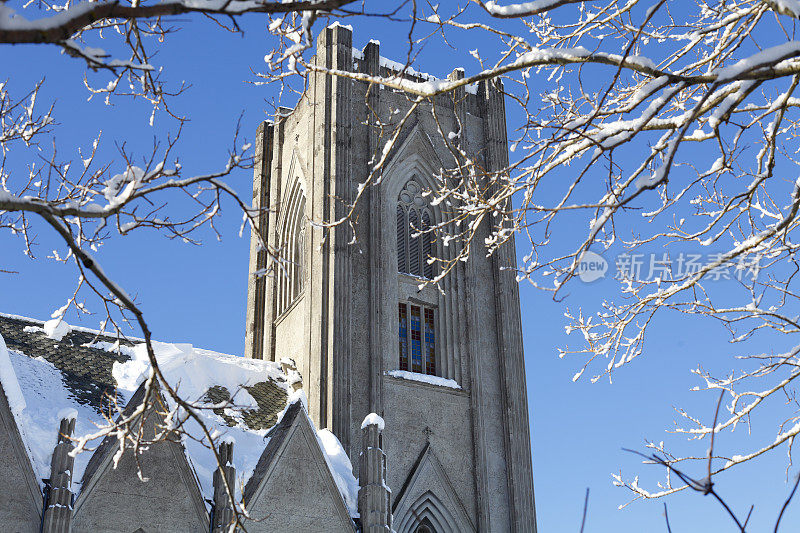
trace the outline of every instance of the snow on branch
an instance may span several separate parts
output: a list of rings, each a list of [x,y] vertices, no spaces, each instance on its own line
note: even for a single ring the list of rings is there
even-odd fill
[[[535,15],[552,10],[567,4],[577,3],[584,0],[536,0],[527,2],[502,5],[498,5],[496,1],[492,0],[484,2],[480,0],[476,0],[481,6],[485,10],[494,17],[503,18],[516,18]]]
[[[738,349],[729,362],[730,374],[719,378],[698,370],[708,389],[724,389],[730,401],[718,424],[703,423],[700,417],[681,411],[689,425],[678,432],[699,439],[749,424],[755,413],[777,430],[754,448],[718,456],[709,477],[793,444],[799,413],[791,405],[770,410],[784,391],[797,392],[795,355],[753,355],[746,342],[756,337],[779,341],[800,334],[798,293],[791,280],[800,266],[795,234],[800,229],[796,145],[800,120],[800,46],[794,38],[800,5],[793,1],[690,2],[678,12],[667,2],[616,1],[582,2],[545,0],[515,3],[477,1],[460,10],[430,5],[413,13],[415,28],[426,28],[396,65],[381,60],[377,71],[365,68],[366,51],[354,50],[353,65],[328,65],[305,56],[312,42],[296,37],[266,58],[269,69],[259,77],[287,88],[292,77],[300,77],[305,88],[316,75],[351,79],[367,92],[385,90],[406,94],[409,102],[389,118],[372,109],[367,124],[381,133],[370,173],[337,223],[345,223],[356,210],[355,204],[377,183],[410,114],[429,112],[451,157],[433,178],[437,187],[427,195],[433,205],[447,206],[448,218],[431,229],[446,249],[444,256],[429,259],[440,267],[434,283],[473,255],[504,254],[504,245],[517,239],[527,248],[522,262],[508,264],[520,279],[560,300],[582,283],[586,256],[601,256],[617,289],[594,309],[566,309],[566,331],[578,337],[558,352],[576,365],[575,378],[608,379],[647,353],[649,333],[666,313],[716,323]],[[516,128],[509,133],[510,160],[488,160],[462,143],[459,110],[500,95]],[[431,46],[440,35],[447,42],[491,42],[468,52],[461,74],[438,78],[418,73],[414,61],[423,45]],[[621,477],[617,481],[640,497],[660,497],[682,489],[669,484],[651,491]],[[708,460],[703,454],[680,453],[666,445],[653,445],[674,464]],[[518,19],[519,26],[497,23],[496,18]],[[453,109],[451,119],[438,109]]]
[[[443,159],[429,178],[425,199],[447,215],[428,228],[414,228],[437,237],[442,254],[427,259],[438,266],[433,285],[474,256],[496,256],[518,279],[561,299],[585,282],[588,258],[604,260],[608,296],[591,309],[565,308],[565,330],[575,336],[558,353],[575,366],[575,379],[606,380],[649,353],[650,332],[665,314],[718,324],[737,352],[723,363],[729,369],[716,376],[701,365],[692,373],[700,391],[724,392],[727,400],[718,423],[680,409],[679,434],[698,441],[747,425],[757,415],[771,431],[749,449],[716,454],[706,478],[791,445],[798,432],[798,408],[779,399],[797,393],[797,353],[762,353],[747,342],[778,346],[800,335],[800,295],[793,283],[800,266],[797,138],[800,134],[800,46],[795,38],[800,5],[793,0],[686,1],[679,10],[664,0],[531,1],[527,2],[474,1],[461,6],[399,2],[260,2],[256,0],[171,0],[160,3],[82,2],[25,9],[21,16],[0,5],[0,43],[54,43],[102,74],[83,80],[91,97],[145,99],[156,115],[184,121],[172,105],[190,84],[166,85],[170,69],[152,60],[161,43],[140,36],[166,36],[162,22],[172,15],[197,13],[210,16],[228,31],[238,32],[237,17],[244,13],[267,13],[263,24],[273,43],[253,81],[274,86],[281,102],[292,105],[325,76],[347,78],[366,109],[362,125],[375,136],[370,165],[327,220],[312,221],[326,231],[358,223],[358,203],[375,190],[409,126],[428,113],[426,133]],[[71,251],[56,261],[74,261],[81,274],[80,286],[101,295],[104,307],[122,309],[147,329],[135,303],[98,265],[92,252],[114,228],[118,235],[150,227],[192,244],[198,228],[215,226],[222,196],[233,199],[252,229],[263,213],[225,178],[253,164],[249,144],[235,140],[217,169],[187,177],[181,169],[173,137],[142,161],[121,150],[118,160],[100,161],[96,138],[80,144],[93,147],[73,162],[39,155],[53,123],[52,109],[37,105],[38,86],[12,99],[0,84],[0,146],[4,154],[30,150],[28,167],[0,166],[0,227],[19,237],[33,256],[32,224],[36,221],[60,235]],[[404,54],[367,63],[368,51],[337,45],[336,58],[313,56],[316,37],[351,30],[331,22],[333,12],[353,22],[353,41],[367,40],[355,22],[381,17],[404,37]],[[685,451],[693,442],[649,444],[671,466],[712,462],[706,454]],[[454,55],[457,68],[445,78],[420,73],[417,62],[438,51]],[[621,476],[616,481],[638,497],[660,497],[682,489],[669,483],[651,490]],[[176,220],[163,197],[176,192],[195,207],[189,215]],[[465,134],[478,120],[490,141],[477,150]],[[260,247],[278,265],[286,260],[263,240]],[[516,240],[525,253],[518,263],[509,250]],[[61,187],[47,188],[44,176],[53,176]],[[461,55],[455,43],[477,43]],[[380,95],[392,93],[391,110]]]
[[[146,19],[192,13],[235,16],[247,13],[281,13],[317,10],[335,10],[350,3],[354,0],[313,0],[290,2],[272,2],[256,0],[171,0],[173,1],[124,5],[117,1],[107,2],[94,2],[84,1],[74,4],[52,16],[31,20],[15,14],[11,8],[5,5],[0,6],[0,43],[18,44],[23,43],[57,43],[65,41],[84,28],[101,22],[117,19],[131,20]]]

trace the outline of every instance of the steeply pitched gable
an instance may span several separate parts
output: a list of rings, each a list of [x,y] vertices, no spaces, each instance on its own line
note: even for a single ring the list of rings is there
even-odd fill
[[[111,436],[106,438],[94,453],[84,475],[81,492],[74,505],[73,526],[74,531],[118,531],[119,524],[124,523],[132,529],[139,526],[148,527],[160,531],[207,531],[209,526],[206,508],[195,477],[179,442],[167,440],[150,445],[135,459],[132,449],[126,449],[115,468],[113,462],[117,447],[117,439]],[[156,409],[151,409],[144,417],[144,438],[151,438],[164,416]],[[140,404],[144,396],[143,384],[132,398],[124,414],[130,413],[134,407]],[[139,466],[147,481],[141,481],[138,476]]]
[[[355,527],[329,468],[313,427],[299,400],[288,407],[281,421],[268,435],[269,442],[244,490],[244,501],[253,520],[247,524],[248,531],[354,532]]]

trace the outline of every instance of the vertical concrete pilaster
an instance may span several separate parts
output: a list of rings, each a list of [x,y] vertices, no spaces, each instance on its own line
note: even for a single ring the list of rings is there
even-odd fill
[[[454,140],[458,146],[464,148],[466,145],[466,138],[467,134],[466,129],[467,126],[466,121],[467,107],[466,96],[464,87],[460,87],[452,92],[449,97],[452,98],[452,102],[454,115],[457,119],[459,128],[458,135]],[[465,74],[463,69],[457,68],[450,73],[447,78],[451,82],[465,78]]]
[[[330,367],[330,404],[329,425],[346,450],[350,447],[351,398],[350,393],[352,370],[351,338],[352,296],[352,265],[350,245],[353,233],[349,224],[345,223],[336,227],[334,231],[333,256],[332,316],[334,320],[331,344],[332,363]],[[343,220],[354,198],[352,133],[353,115],[352,80],[340,77],[333,77],[335,105],[332,110],[332,140],[331,165],[335,200],[332,206],[332,220]],[[353,71],[352,30],[339,26],[329,29],[333,34],[332,45],[336,48],[333,58],[333,69]]]
[[[270,172],[272,164],[272,156],[273,124],[263,121],[257,129],[255,143],[252,209],[261,210],[257,216],[257,228],[251,228],[250,262],[248,272],[248,290],[246,320],[245,357],[264,359],[264,341],[265,329],[269,327],[265,319],[265,296],[268,279],[261,274],[267,265],[267,252],[263,248],[256,232],[260,233],[264,243],[268,242],[268,216],[270,184]]]
[[[319,353],[319,367],[311,370],[310,385],[320,391],[310,405],[310,414],[318,426],[331,428],[347,449],[349,445],[350,405],[349,398],[350,376],[350,327],[352,279],[352,267],[346,248],[350,239],[350,226],[345,223],[330,229],[323,229],[317,232],[321,247],[321,262],[315,269],[319,274],[311,303],[312,309],[319,309],[320,315],[309,317],[312,353]],[[317,220],[325,222],[340,220],[345,214],[352,198],[351,159],[352,81],[338,76],[318,75],[315,79],[315,120],[323,122],[315,126],[316,142],[323,141],[314,155],[314,189],[313,209]],[[345,71],[353,69],[352,48],[352,31],[336,24],[321,32],[318,40],[316,61],[325,68]]]
[[[507,478],[513,532],[534,533],[536,529],[529,423],[527,404],[527,394],[518,285],[516,281],[516,269],[515,244],[513,236],[492,255],[492,262],[495,287],[496,330],[501,381],[501,398],[503,406]],[[509,166],[505,109],[502,83],[499,79],[483,83],[484,127],[486,151],[486,170],[492,172],[503,172]]]
[[[270,149],[271,154],[270,179],[266,189],[268,196],[265,204],[268,208],[267,219],[267,230],[268,242],[274,249],[280,246],[279,239],[278,216],[282,199],[281,195],[285,179],[283,165],[286,122],[292,110],[281,106],[277,112],[273,124],[272,143]],[[264,328],[263,351],[265,359],[276,361],[275,319],[277,318],[278,307],[276,290],[279,279],[275,273],[267,280],[264,301]]]
[[[383,358],[384,344],[382,334],[382,327],[384,314],[383,289],[385,277],[382,266],[381,256],[383,252],[382,233],[382,221],[383,205],[380,187],[372,185],[369,191],[369,214],[370,286],[370,313],[373,318],[370,322],[369,385],[369,407],[372,412],[383,413]],[[367,87],[367,103],[369,108],[366,112],[369,135],[369,153],[373,158],[379,153],[380,129],[374,123],[380,119],[380,86]],[[364,72],[373,76],[380,76],[380,46],[378,42],[370,41],[363,50],[364,62]],[[365,174],[369,173],[368,167]]]

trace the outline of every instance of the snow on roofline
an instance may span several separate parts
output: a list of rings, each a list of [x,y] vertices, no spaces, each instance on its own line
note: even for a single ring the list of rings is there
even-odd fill
[[[78,411],[74,408],[68,407],[60,410],[56,415],[59,420],[76,420],[78,416]]]
[[[269,419],[284,407],[283,403],[292,389],[278,363],[246,358],[195,348],[187,344],[170,344],[154,341],[153,346],[165,377],[186,400],[208,407],[220,402],[211,398],[207,390],[225,388],[229,397],[222,400],[232,403],[218,409],[206,408],[197,410],[215,436],[225,441],[235,440],[237,450],[234,463],[237,471],[237,489],[247,481],[264,448],[264,436],[275,423]],[[98,425],[106,425],[106,420],[96,408],[79,400],[74,391],[63,379],[63,368],[55,366],[41,344],[25,344],[18,341],[45,334],[30,331],[26,324],[41,324],[41,321],[4,313],[0,316],[19,336],[9,350],[3,341],[0,347],[0,377],[37,478],[48,478],[51,458],[60,420],[64,418],[76,418],[75,439],[98,433]],[[68,336],[57,344],[44,343],[50,351],[72,353],[76,350],[92,349],[111,353],[119,352],[128,357],[127,361],[112,357],[114,362],[109,376],[116,384],[116,394],[121,406],[127,405],[145,376],[149,374],[149,362],[144,344],[140,342],[133,347],[125,346],[119,351],[109,342],[72,343]],[[189,438],[183,439],[184,451],[199,481],[202,494],[208,499],[213,495],[213,474],[216,468],[216,460],[205,444]],[[259,405],[253,395],[266,386],[280,389],[287,394],[274,405],[277,411],[271,411],[271,404]],[[74,457],[73,480],[79,493],[84,473],[94,452],[88,449]],[[194,435],[201,435],[201,431],[190,422],[184,427]],[[85,328],[80,328],[84,337],[102,332]],[[259,391],[260,402],[277,402]],[[98,379],[94,374],[87,379]]]
[[[95,334],[104,336],[117,338],[116,333],[102,331],[81,326],[77,326],[70,324],[71,330],[76,331]],[[43,327],[45,321],[29,317],[11,314],[0,312],[0,317],[21,320],[36,323]],[[122,334],[121,339],[132,341],[144,342],[144,338],[129,336]]]
[[[103,331],[86,327],[69,324],[71,330],[80,332],[93,334],[109,338],[125,340],[134,343],[144,343],[145,339],[138,337],[126,335],[122,332],[118,335],[113,332]],[[18,315],[0,312],[0,317],[32,322],[43,326],[45,321],[29,317]],[[193,347],[195,351],[199,351],[207,355],[212,356],[243,357],[239,355],[225,353],[203,348]],[[89,345],[88,347],[94,347],[114,352],[118,350],[112,349],[101,341]],[[150,339],[154,342],[159,342],[163,344],[188,344],[182,343],[166,341],[162,341],[155,339]]]
[[[352,32],[354,28],[350,25],[346,25],[342,24],[338,21],[335,21],[326,27],[332,29],[337,27],[341,27],[348,30]]]
[[[441,81],[441,79],[427,73],[418,71],[409,65],[408,65],[380,56],[379,62],[380,66],[415,77],[421,78],[427,81]]]
[[[418,71],[411,66],[388,58],[383,56],[379,56],[379,62],[380,66],[412,77],[420,78],[426,81],[442,81],[442,79],[425,72]],[[363,50],[352,46],[352,55],[354,59],[363,60],[364,56]],[[380,45],[381,42],[373,39],[368,42]],[[460,70],[464,70],[462,67]]]

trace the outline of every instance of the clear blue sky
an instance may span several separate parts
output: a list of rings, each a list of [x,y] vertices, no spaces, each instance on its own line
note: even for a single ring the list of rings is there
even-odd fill
[[[611,474],[620,470],[629,477],[638,472],[645,487],[664,475],[658,467],[644,465],[621,447],[643,449],[643,438],[681,443],[681,437],[665,433],[677,416],[672,406],[692,407],[697,413],[712,412],[717,398],[687,392],[697,382],[688,371],[700,362],[722,368],[733,351],[716,325],[664,314],[649,337],[644,356],[615,375],[614,383],[571,380],[581,361],[557,358],[557,346],[576,345],[579,340],[565,335],[564,307],[595,306],[602,298],[617,295],[616,283],[605,279],[590,285],[575,283],[562,303],[522,283],[521,293],[532,438],[537,512],[541,532],[578,531],[585,488],[591,489],[586,531],[665,531],[661,501],[635,503],[621,511],[616,508],[629,500],[627,490],[612,486]],[[187,245],[144,230],[123,238],[114,235],[97,255],[107,271],[140,303],[156,338],[239,355],[243,351],[249,236],[237,237],[241,217],[232,204],[226,202],[220,227],[223,238],[220,243],[208,232],[203,246]],[[259,122],[270,112],[267,103],[276,96],[273,89],[244,82],[254,80],[250,68],[260,68],[270,47],[260,17],[247,17],[244,37],[223,33],[210,22],[181,19],[184,30],[170,37],[154,63],[168,67],[165,76],[175,84],[185,79],[193,85],[178,102],[177,111],[191,115],[178,151],[186,173],[210,171],[223,165],[237,119],[242,112],[243,133],[251,139]],[[143,156],[157,135],[174,130],[176,124],[160,113],[151,129],[148,104],[117,99],[115,106],[105,106],[101,98],[89,101],[82,80],[84,65],[53,48],[34,46],[0,47],[0,60],[11,91],[20,94],[41,76],[46,78],[40,104],[55,100],[59,153],[77,159],[76,148],[87,149],[100,129],[105,150],[125,141],[127,149]],[[44,320],[72,294],[76,277],[74,265],[61,265],[45,258],[55,247],[63,255],[64,247],[38,222],[38,260],[24,257],[22,240],[0,231],[0,268],[19,271],[17,275],[0,274],[0,311]],[[741,516],[754,503],[753,531],[769,530],[788,489],[784,481],[785,452],[717,479],[717,487]],[[716,503],[697,494],[685,492],[667,499],[673,531],[729,531],[733,528]],[[466,52],[484,43],[456,41],[457,50],[423,53],[416,69],[443,77],[456,65],[465,65],[469,74],[477,66]],[[405,34],[372,20],[355,22],[354,46],[363,47],[370,38],[379,37],[385,57],[403,53]],[[723,448],[737,442],[753,449],[763,441],[739,432],[721,434],[717,444]],[[252,181],[251,172],[238,172],[227,180],[246,196]],[[71,312],[69,322],[97,328],[98,316],[79,318]],[[682,447],[688,453],[705,454],[706,442]],[[798,523],[800,511],[792,510],[783,523]],[[13,184],[17,172],[27,173],[19,162],[9,178]],[[87,299],[90,309],[103,314],[94,301]],[[102,73],[89,75],[94,81],[105,79]],[[512,126],[519,116],[508,117]],[[528,253],[522,244],[518,255]]]

